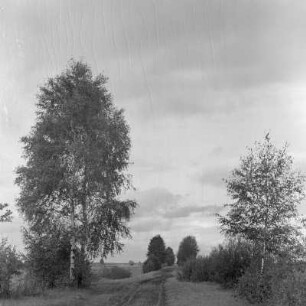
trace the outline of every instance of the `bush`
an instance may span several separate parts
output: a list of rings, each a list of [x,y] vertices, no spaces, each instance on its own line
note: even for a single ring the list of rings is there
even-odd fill
[[[27,296],[33,296],[42,294],[46,288],[44,283],[43,283],[34,275],[28,271],[25,271],[17,281],[16,281],[14,286],[12,286],[12,294],[14,297]]]
[[[129,265],[133,266],[135,264],[134,261],[130,260],[129,263]]]
[[[102,275],[104,278],[113,279],[120,279],[129,278],[131,275],[131,271],[128,270],[117,266],[114,266],[110,268],[105,268],[103,271]]]
[[[70,262],[70,236],[68,232],[63,229],[61,230],[54,227],[52,232],[44,233],[40,233],[29,230],[24,230],[24,239],[27,251],[27,257],[26,264],[29,271],[47,287],[52,288],[57,286],[70,284],[69,276]],[[81,287],[88,286],[90,282],[90,263],[87,258],[85,258],[83,253],[77,248],[75,252],[75,278],[76,282],[74,285]]]
[[[52,234],[40,234],[36,232],[24,230],[24,237],[27,253],[27,259],[26,264],[30,273],[38,279],[48,287],[52,288],[61,283],[69,282],[69,273],[70,251],[70,241],[68,233],[54,230]]]
[[[194,282],[198,282],[207,281],[211,280],[210,270],[209,263],[209,258],[207,257],[198,257],[197,259],[193,258],[189,259],[181,266],[180,273],[178,273],[178,279],[183,280],[191,281]]]
[[[281,306],[290,305],[299,306],[306,305],[306,270],[304,265],[300,266],[299,264],[277,259],[271,260],[267,265],[262,275],[258,266],[252,265],[240,279],[237,288],[238,295],[245,297],[250,303],[265,303],[266,305]]]
[[[254,250],[253,245],[243,240],[237,239],[231,239],[224,245],[219,245],[218,248],[213,249],[209,256],[210,266],[209,264],[211,270],[210,275],[210,279],[217,282],[222,284],[226,287],[232,287],[237,283],[239,278],[243,275],[247,268],[250,266],[254,256]]]
[[[271,297],[269,300],[269,305],[278,306],[293,305],[298,306],[302,306],[306,305],[306,275],[305,271],[299,271],[294,269],[294,270],[287,274],[281,279],[276,280],[274,277],[271,286]]]
[[[260,268],[258,264],[252,264],[246,271],[243,276],[239,279],[236,290],[239,295],[246,298],[250,303],[262,303],[267,301],[271,295],[271,279],[269,273],[264,272],[266,273],[260,274]]]
[[[22,265],[21,258],[19,254],[17,254],[15,247],[8,244],[6,239],[2,239],[0,246],[0,297],[9,297],[11,294],[11,281],[13,276],[19,274],[19,270]]]
[[[143,273],[147,273],[152,271],[156,271],[160,269],[161,269],[162,264],[161,263],[157,257],[153,255],[150,255],[147,260],[143,263],[142,270],[143,268]]]
[[[232,287],[237,283],[239,278],[243,275],[244,272],[250,265],[252,258],[253,251],[251,245],[243,241],[237,240],[230,240],[226,245],[222,246],[222,245],[212,250],[208,256],[188,259],[181,267],[181,273],[179,273],[179,278],[191,281],[199,282],[202,281],[214,281],[220,283],[226,287]]]

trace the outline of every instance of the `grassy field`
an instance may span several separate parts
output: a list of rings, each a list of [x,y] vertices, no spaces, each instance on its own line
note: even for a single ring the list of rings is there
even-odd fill
[[[231,291],[223,290],[217,285],[206,283],[201,283],[197,284],[177,281],[175,277],[175,268],[165,268],[159,271],[142,274],[142,270],[141,265],[137,264],[131,266],[127,264],[117,264],[115,265],[127,269],[131,271],[131,278],[113,280],[102,277],[104,267],[100,264],[94,264],[92,268],[94,276],[92,286],[88,289],[63,289],[47,290],[43,295],[35,297],[25,297],[6,300],[0,300],[0,306],[101,306],[167,306],[195,306],[199,305],[216,306],[247,306],[247,303],[235,300]],[[112,264],[105,264],[106,268],[110,268]]]

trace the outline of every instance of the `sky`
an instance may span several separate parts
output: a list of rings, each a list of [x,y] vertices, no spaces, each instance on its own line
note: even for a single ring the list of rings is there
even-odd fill
[[[239,160],[257,140],[262,140],[268,131],[276,146],[280,147],[287,141],[296,168],[306,172],[306,1],[270,0],[98,0],[87,1],[75,0],[0,0],[0,202],[8,202],[14,212],[14,222],[0,224],[0,234],[22,250],[22,236],[20,230],[23,222],[14,205],[20,189],[14,184],[16,168],[24,163],[20,138],[28,134],[34,123],[38,89],[49,78],[62,72],[71,58],[87,62],[95,75],[101,73],[109,78],[108,87],[116,107],[124,109],[132,143],[129,171],[133,177],[134,192],[130,191],[127,196],[136,200],[139,205],[130,223],[132,240],[125,241],[124,253],[106,259],[113,262],[144,261],[150,238],[160,233],[167,245],[173,248],[176,254],[180,241],[187,235],[194,235],[203,255],[223,240],[215,215],[225,213],[223,205],[230,201],[223,178],[227,178],[231,170],[239,166]],[[301,214],[306,212],[305,202],[300,207]]]

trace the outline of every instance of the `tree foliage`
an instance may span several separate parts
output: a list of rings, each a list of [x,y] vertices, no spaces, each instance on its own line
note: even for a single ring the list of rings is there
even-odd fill
[[[256,142],[254,148],[249,149],[247,155],[241,158],[241,162],[240,167],[233,170],[229,179],[226,180],[228,194],[232,198],[233,202],[227,205],[229,210],[226,216],[219,216],[219,220],[223,232],[230,236],[241,236],[260,245],[262,249],[263,256],[267,253],[279,254],[288,250],[297,243],[300,232],[293,220],[297,220],[298,216],[297,205],[300,204],[305,195],[303,190],[305,178],[299,173],[292,170],[293,158],[287,154],[287,145],[279,149],[272,144],[268,133],[262,143]]]
[[[165,262],[168,266],[172,266],[175,262],[175,256],[172,248],[171,247],[167,247],[165,251],[166,255],[165,258]]]
[[[155,256],[160,263],[161,264],[165,263],[166,253],[166,249],[165,244],[163,238],[159,235],[155,235],[150,241],[148,248],[147,256],[149,257],[153,255],[154,256]]]
[[[161,262],[158,257],[153,254],[150,254],[147,258],[145,262],[144,262],[142,267],[143,273],[148,273],[152,271],[156,271],[161,269],[162,265]]]
[[[8,244],[6,239],[2,239],[0,243],[0,297],[6,297],[10,296],[11,292],[11,281],[13,276],[19,274],[19,271],[22,265],[21,256],[17,253],[16,248]]]
[[[196,240],[195,237],[191,236],[187,236],[181,241],[177,255],[177,262],[180,266],[181,265],[189,259],[193,258],[197,258],[196,257],[199,251],[199,248]]]
[[[4,213],[1,215],[0,216],[0,222],[10,222],[12,218],[12,214],[11,210],[7,209],[6,209]],[[1,211],[8,207],[8,204],[6,203],[0,203],[0,211]]]
[[[40,87],[40,91],[38,95],[36,123],[28,136],[22,138],[24,149],[25,165],[18,168],[16,182],[22,188],[17,204],[28,222],[32,230],[42,233],[46,229],[57,223],[65,227],[70,234],[72,252],[79,245],[85,251],[95,258],[101,254],[104,258],[107,254],[123,250],[119,238],[129,236],[129,229],[127,223],[136,205],[134,201],[117,199],[123,188],[130,188],[129,178],[126,172],[128,166],[130,145],[129,128],[124,117],[123,110],[115,108],[111,96],[106,87],[107,78],[102,75],[94,77],[89,67],[85,63],[72,61],[67,69],[60,75],[49,79],[46,84]]]

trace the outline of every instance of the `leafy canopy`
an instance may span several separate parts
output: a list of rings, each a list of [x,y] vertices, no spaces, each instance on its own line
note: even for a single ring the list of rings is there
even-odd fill
[[[187,261],[189,259],[196,258],[199,251],[199,248],[196,240],[195,237],[191,236],[186,236],[181,242],[179,246],[179,248],[177,256],[177,261],[179,265],[181,265]]]
[[[247,155],[241,158],[241,162],[240,167],[233,170],[229,179],[226,179],[227,191],[233,202],[226,205],[229,209],[228,213],[224,216],[219,216],[219,220],[223,232],[230,236],[241,236],[256,243],[265,244],[268,252],[278,252],[290,245],[294,244],[300,233],[298,228],[293,220],[297,220],[298,216],[297,205],[300,204],[304,196],[304,185],[305,177],[292,169],[293,163],[293,158],[287,154],[287,145],[279,149],[272,144],[268,133],[262,143],[256,142],[254,148],[250,148]]]
[[[12,219],[12,214],[11,210],[7,209],[6,210],[1,216],[0,214],[0,222],[10,222]],[[9,206],[8,205],[7,203],[6,203],[0,203],[0,211],[1,211]]]
[[[166,255],[165,258],[165,262],[168,266],[172,266],[175,262],[175,256],[172,248],[171,247],[167,247],[165,251]]]
[[[53,224],[59,224],[69,227],[71,213],[75,218],[75,227],[71,229],[71,235],[75,235],[78,241],[86,242],[87,250],[93,256],[104,256],[115,251],[119,251],[123,248],[118,238],[129,236],[129,229],[126,224],[134,210],[136,203],[128,200],[124,201],[117,199],[123,188],[130,188],[129,178],[126,172],[128,165],[130,144],[129,129],[124,117],[123,110],[115,108],[111,96],[106,87],[107,78],[102,75],[94,77],[89,67],[81,62],[71,61],[69,67],[60,75],[49,79],[45,85],[41,86],[38,96],[36,122],[28,136],[23,137],[25,165],[18,168],[16,182],[22,188],[17,204],[33,230],[41,231]]]
[[[166,253],[166,249],[165,244],[163,238],[159,235],[155,235],[150,241],[148,248],[147,256],[149,257],[151,256],[155,256],[160,263],[161,264],[165,263]]]

